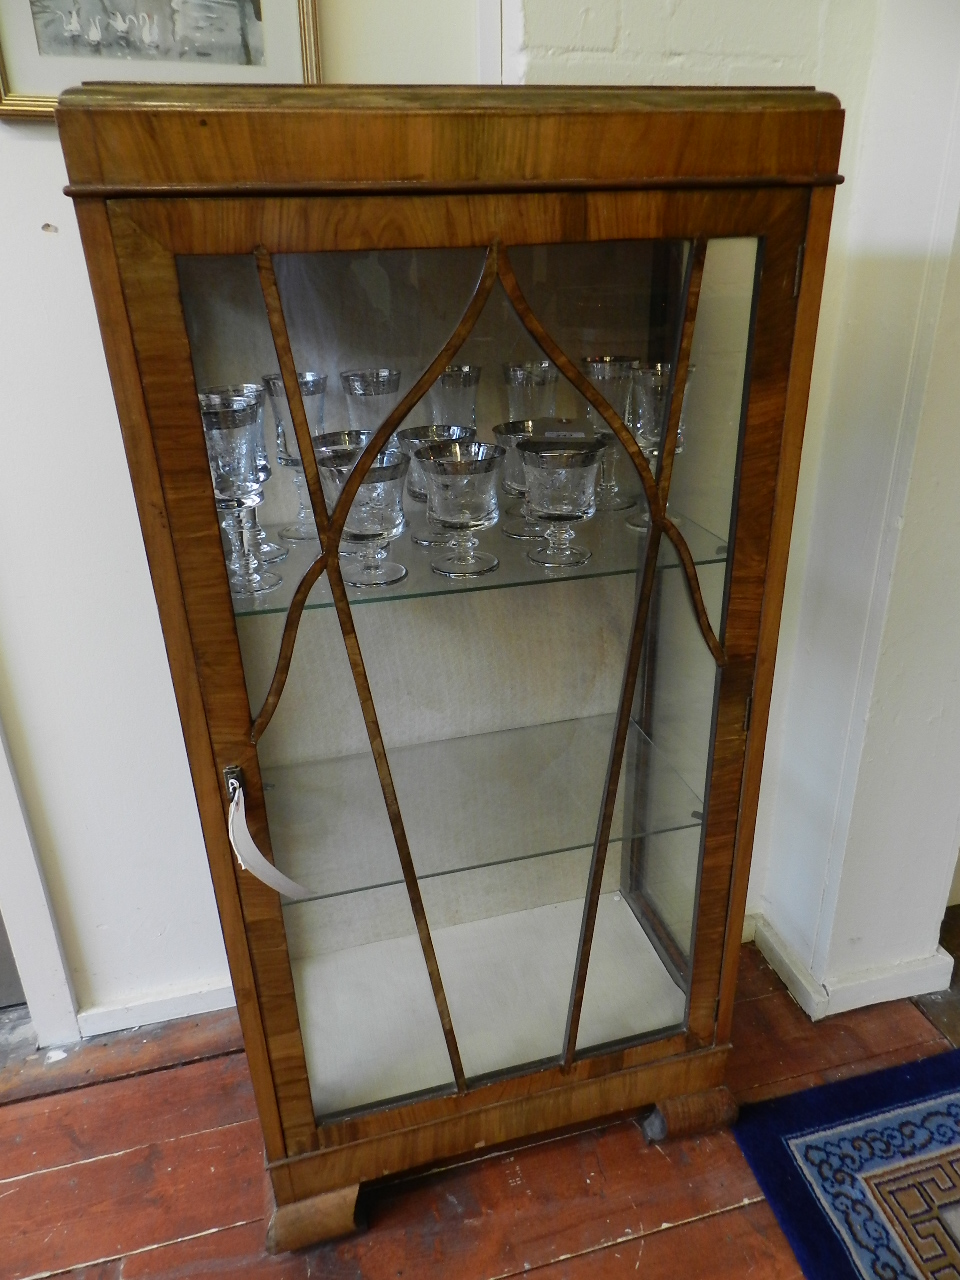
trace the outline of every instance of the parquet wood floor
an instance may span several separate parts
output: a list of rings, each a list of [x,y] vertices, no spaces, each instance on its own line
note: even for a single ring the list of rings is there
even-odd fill
[[[648,1148],[636,1123],[625,1121],[527,1145],[368,1189],[361,1204],[369,1229],[353,1238],[293,1255],[270,1257],[263,1250],[269,1196],[249,1075],[229,1015],[210,1015],[210,1020],[116,1038],[76,1052],[56,1077],[37,1059],[0,1064],[0,1280],[67,1274],[71,1280],[179,1280],[220,1276],[238,1280],[395,1280],[399,1277],[468,1280],[536,1274],[546,1280],[599,1280],[624,1276],[661,1280],[692,1277],[800,1280],[801,1272],[734,1140],[728,1132]],[[910,1001],[896,1002],[810,1024],[752,945],[743,950],[729,1084],[744,1102],[943,1051],[951,1044]],[[41,1079],[58,1092],[39,1094]]]

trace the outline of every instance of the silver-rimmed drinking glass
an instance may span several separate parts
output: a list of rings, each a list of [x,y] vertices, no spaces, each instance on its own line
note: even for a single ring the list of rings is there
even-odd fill
[[[431,419],[434,424],[456,423],[468,427],[476,428],[476,403],[478,386],[481,374],[481,367],[476,365],[448,365],[436,380],[427,394],[426,400]]]
[[[389,545],[402,533],[404,526],[402,496],[409,458],[393,444],[379,453],[361,482],[346,518],[341,539],[342,554],[349,563],[344,569],[344,582],[355,587],[387,586],[403,580],[407,574],[406,567],[388,559]],[[370,438],[367,432],[343,432],[319,437],[314,447],[325,499],[331,511]],[[318,443],[344,437],[362,438],[340,443]]]
[[[278,464],[288,469],[293,477],[298,504],[298,511],[293,523],[280,529],[280,536],[289,541],[316,540],[318,536],[306,489],[302,461],[281,375],[277,373],[264,375],[263,381],[274,418]],[[301,395],[311,437],[319,436],[323,429],[325,396],[327,375],[317,372],[305,371],[298,374]]]
[[[516,421],[555,416],[558,379],[558,370],[548,359],[503,365],[503,375],[507,390],[509,419]]]
[[[207,394],[240,394],[255,399],[258,407],[256,436],[257,466],[262,489],[272,474],[267,451],[263,420],[266,394],[262,383],[245,383],[208,389]],[[283,561],[288,554],[288,549],[269,540],[259,522],[256,508],[248,508],[242,515],[245,537],[252,546],[258,559],[267,564]]]
[[[340,382],[347,399],[350,429],[375,432],[382,424],[397,403],[401,374],[400,370],[384,367],[356,370],[340,371]]]
[[[627,427],[631,428],[634,375],[639,368],[639,361],[631,357],[602,355],[585,357],[581,363],[587,377],[597,388]],[[620,491],[616,480],[615,471],[618,458],[619,443],[614,433],[591,405],[588,414],[588,419],[598,438],[604,442],[600,476],[597,487],[596,508],[597,512],[623,510],[634,505],[635,498]]]
[[[475,427],[456,424],[426,424],[419,427],[404,428],[396,433],[395,438],[400,447],[410,460],[407,476],[407,493],[415,502],[427,505],[426,481],[416,454],[418,449],[427,445],[448,440],[472,441],[476,435]],[[445,543],[448,538],[425,524],[425,516],[413,522],[410,533],[411,539],[417,545],[431,547]]]
[[[546,546],[528,551],[527,556],[533,562],[555,569],[578,567],[590,558],[591,552],[573,544],[575,524],[592,518],[596,505],[596,488],[603,443],[597,440],[582,443],[533,437],[521,440],[518,445],[526,476],[528,500],[533,515],[547,526]]]
[[[501,476],[501,487],[510,498],[519,499],[519,507],[514,505],[511,514],[501,521],[500,530],[508,537],[521,540],[542,540],[546,535],[546,527],[535,522],[530,513],[527,498],[526,482],[522,459],[517,449],[518,441],[535,433],[536,421],[528,419],[497,424],[493,428],[496,442],[504,448],[505,455]]]
[[[669,362],[661,362],[651,365],[640,365],[635,374],[632,400],[633,408],[632,429],[638,444],[655,475],[665,429],[671,381],[672,367]],[[635,510],[626,519],[626,526],[645,533],[650,527],[649,507],[645,499],[641,497]]]
[[[454,579],[475,577],[495,570],[500,563],[496,556],[478,550],[476,533],[495,524],[499,514],[497,491],[498,473],[504,458],[504,450],[501,446],[475,441],[447,441],[421,447],[416,454],[426,479],[428,494],[428,519],[433,526],[447,534],[450,551],[430,563],[434,572]]]
[[[262,502],[263,482],[260,477],[258,439],[261,429],[260,414],[262,406],[258,398],[242,390],[200,393],[199,398],[205,441],[214,489],[215,499],[227,545],[226,564],[231,591],[236,594],[254,594],[273,590],[281,585],[281,577],[264,568],[253,540],[249,538],[244,516]]]

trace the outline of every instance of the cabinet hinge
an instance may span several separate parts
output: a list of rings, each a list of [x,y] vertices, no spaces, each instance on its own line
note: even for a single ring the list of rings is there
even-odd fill
[[[751,692],[748,696],[746,701],[743,728],[744,734],[749,732],[752,710],[753,696]]]
[[[799,296],[803,268],[805,249],[805,242],[801,242],[798,249],[794,284],[793,297],[796,298]]]

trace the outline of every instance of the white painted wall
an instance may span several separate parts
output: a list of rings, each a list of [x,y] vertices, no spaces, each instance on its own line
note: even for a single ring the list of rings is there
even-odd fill
[[[233,998],[161,634],[72,204],[61,192],[66,178],[56,130],[50,126],[0,124],[0,374],[4,388],[0,527],[0,712],[77,1004],[80,1030],[89,1033],[231,1003]],[[30,847],[11,781],[0,789],[0,903],[31,1009],[44,1040],[70,1038],[67,1014],[51,1021],[45,975],[56,965],[54,936],[42,919],[42,893],[27,885]]]

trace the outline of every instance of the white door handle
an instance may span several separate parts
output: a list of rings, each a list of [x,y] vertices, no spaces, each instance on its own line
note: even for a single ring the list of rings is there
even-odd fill
[[[228,786],[232,797],[228,817],[228,828],[230,843],[240,865],[264,884],[291,900],[300,901],[316,896],[311,891],[292,880],[277,869],[258,849],[247,827],[243,791],[237,776],[228,776]]]

